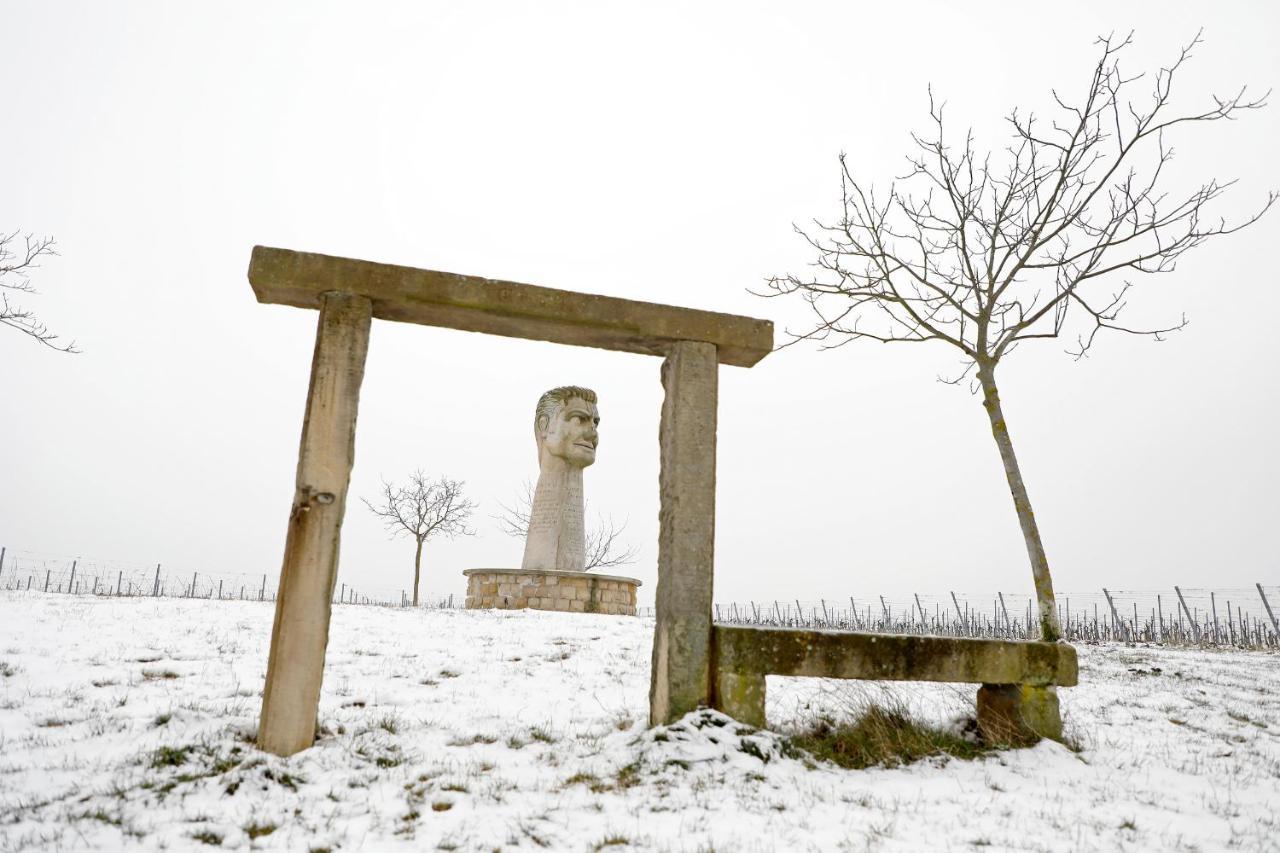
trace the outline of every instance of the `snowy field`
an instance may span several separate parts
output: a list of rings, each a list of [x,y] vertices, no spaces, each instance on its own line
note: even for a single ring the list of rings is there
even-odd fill
[[[1280,656],[1114,647],[1081,647],[1081,687],[1061,691],[1067,726],[1081,753],[1050,743],[973,762],[934,760],[905,768],[849,771],[783,756],[777,735],[751,732],[713,713],[665,729],[645,731],[651,620],[533,612],[423,612],[348,606],[335,608],[316,748],[287,760],[258,753],[253,744],[273,608],[262,603],[119,599],[0,592],[0,851],[158,849],[403,850],[1002,850],[1280,850]],[[769,717],[780,732],[884,690],[940,722],[972,710],[973,686],[877,685],[770,678]]]

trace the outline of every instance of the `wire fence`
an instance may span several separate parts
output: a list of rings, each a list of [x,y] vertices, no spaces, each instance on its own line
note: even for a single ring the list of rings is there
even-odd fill
[[[15,552],[0,546],[0,589],[118,597],[192,598],[212,600],[276,601],[279,571],[259,573],[218,573],[195,570],[171,570],[158,563],[153,567],[117,561],[58,557],[29,552]],[[342,582],[334,588],[334,604],[408,607],[412,600],[408,590],[360,588]],[[453,595],[428,598],[419,605],[434,608],[454,607]]]
[[[1077,643],[1123,642],[1186,646],[1280,649],[1280,586],[1258,583],[1252,588],[1205,588],[1173,587],[1166,591],[1103,590],[1096,592],[1057,594],[1057,606],[1064,639]],[[1034,599],[1026,594],[949,592],[945,594],[865,595],[836,599],[716,603],[715,621],[727,624],[1003,639],[1036,639],[1040,635]],[[144,567],[113,561],[60,557],[0,549],[0,589],[86,595],[256,601],[275,601],[278,572],[230,573],[167,570],[162,564]],[[333,603],[393,607],[411,607],[409,590],[363,589],[344,583],[335,586]],[[426,598],[419,606],[431,608],[459,608],[463,602],[451,595]],[[653,616],[652,606],[637,611],[640,616]]]
[[[1055,597],[1064,639],[1076,643],[1126,642],[1168,645],[1262,649],[1280,649],[1280,628],[1274,608],[1280,605],[1280,586],[1257,584],[1252,588],[1201,588],[1173,587],[1166,591],[1104,590],[1094,593],[1060,593]],[[878,595],[853,596],[842,600],[826,599],[715,604],[715,621],[726,624],[846,630],[892,634],[910,634],[1003,639],[1039,639],[1038,611],[1030,595],[1002,593],[966,594],[951,592],[941,595],[919,594],[889,597]]]

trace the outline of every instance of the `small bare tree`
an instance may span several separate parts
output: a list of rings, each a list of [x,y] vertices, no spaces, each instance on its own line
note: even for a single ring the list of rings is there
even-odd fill
[[[1266,96],[1252,98],[1243,88],[1200,109],[1177,113],[1169,105],[1174,83],[1201,37],[1194,38],[1171,65],[1156,72],[1148,96],[1131,100],[1132,85],[1143,78],[1122,73],[1119,59],[1131,36],[1099,38],[1099,56],[1078,101],[1053,93],[1055,116],[1047,123],[1016,110],[1007,117],[1011,143],[996,155],[976,151],[972,130],[954,147],[944,133],[943,108],[930,97],[930,132],[915,136],[908,173],[882,195],[858,182],[841,155],[842,213],[838,221],[798,230],[816,253],[817,276],[803,278],[790,275],[770,279],[764,296],[799,294],[816,313],[816,325],[791,340],[837,338],[828,348],[860,339],[889,343],[941,342],[957,350],[963,362],[959,373],[942,381],[970,383],[981,394],[1007,478],[1033,572],[1042,636],[1051,641],[1060,636],[1048,561],[1002,408],[995,370],[1022,342],[1070,336],[1069,353],[1083,358],[1102,329],[1159,338],[1186,325],[1185,317],[1148,328],[1121,320],[1132,282],[1104,289],[1102,279],[1171,272],[1182,253],[1255,222],[1277,199],[1273,191],[1257,213],[1235,224],[1209,217],[1207,208],[1235,182],[1212,179],[1179,193],[1168,190],[1171,130],[1230,119],[1264,106]]]
[[[585,543],[585,570],[613,568],[633,563],[638,553],[637,547],[619,540],[627,524],[617,525],[612,517],[597,516],[597,525],[586,532]],[[501,505],[503,512],[495,517],[504,533],[510,536],[523,539],[527,536],[533,501],[533,485],[526,480],[522,496],[518,496],[513,506]]]
[[[467,528],[467,522],[477,505],[463,496],[464,483],[443,476],[431,482],[420,469],[411,474],[408,485],[402,486],[383,481],[383,489],[376,504],[366,499],[362,499],[371,512],[381,519],[392,536],[407,535],[415,540],[414,576],[412,605],[416,607],[419,603],[421,559],[424,543],[433,536],[442,535],[452,538],[459,535],[474,535],[474,531]]]
[[[36,294],[35,290],[29,279],[29,273],[38,267],[41,257],[56,255],[55,243],[52,237],[35,237],[29,234],[22,237],[20,246],[18,230],[7,233],[0,233],[0,324],[12,327],[49,347],[63,352],[78,353],[74,341],[65,345],[57,343],[58,336],[52,333],[31,311],[11,302],[9,296],[13,293]]]

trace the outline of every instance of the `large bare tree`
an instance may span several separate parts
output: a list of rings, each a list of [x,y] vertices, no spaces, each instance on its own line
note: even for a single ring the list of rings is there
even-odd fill
[[[28,309],[10,301],[11,294],[36,294],[35,290],[29,279],[30,272],[39,267],[41,258],[56,255],[55,242],[52,237],[37,237],[30,234],[20,237],[19,231],[0,233],[0,324],[9,326],[49,347],[63,352],[76,353],[75,343],[61,344],[54,333]]]
[[[459,535],[475,535],[466,525],[477,504],[463,496],[464,483],[443,476],[433,481],[418,469],[410,477],[407,485],[402,486],[383,481],[383,489],[376,503],[362,499],[368,508],[381,519],[392,536],[406,535],[415,540],[414,576],[412,605],[416,607],[419,603],[421,559],[425,542],[438,534],[452,538]]]
[[[1077,99],[1054,91],[1050,118],[1014,111],[1007,116],[1008,146],[992,153],[978,150],[971,130],[954,144],[945,131],[942,107],[930,96],[929,131],[914,135],[908,173],[880,194],[854,177],[843,155],[839,158],[843,208],[837,220],[797,229],[816,254],[817,275],[772,277],[763,296],[800,295],[812,309],[817,322],[790,342],[816,338],[834,346],[860,339],[889,343],[942,342],[958,352],[962,365],[949,382],[967,381],[981,396],[1005,472],[1032,569],[1042,636],[1052,641],[1060,636],[1049,564],[1001,403],[996,368],[1024,342],[1064,337],[1076,358],[1085,356],[1101,330],[1159,338],[1186,325],[1185,316],[1149,327],[1123,320],[1133,277],[1171,272],[1182,253],[1255,222],[1277,199],[1272,191],[1255,214],[1234,222],[1210,216],[1210,206],[1235,182],[1210,179],[1179,185],[1170,171],[1173,132],[1234,118],[1265,106],[1265,96],[1254,97],[1244,88],[1190,110],[1171,107],[1173,89],[1201,36],[1194,38],[1170,64],[1149,77],[1123,72],[1119,59],[1133,37],[1098,39],[1098,56]]]
[[[585,532],[585,570],[613,568],[633,563],[638,553],[638,548],[620,539],[627,524],[618,525],[612,517],[598,516],[597,524]],[[526,480],[523,493],[514,501],[512,507],[501,503],[502,513],[494,517],[508,536],[524,539],[527,535],[531,516],[534,490],[532,484]]]

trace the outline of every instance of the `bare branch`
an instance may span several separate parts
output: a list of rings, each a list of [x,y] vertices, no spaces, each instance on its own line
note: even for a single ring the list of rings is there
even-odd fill
[[[475,531],[466,526],[477,505],[463,496],[464,482],[453,480],[443,476],[431,482],[420,469],[412,474],[407,485],[399,486],[384,480],[382,491],[375,502],[362,498],[369,510],[383,521],[385,527],[392,536],[407,535],[420,544],[438,535],[453,538],[460,535],[474,535]]]
[[[65,345],[57,343],[58,336],[54,333],[28,309],[10,301],[9,293],[20,293],[33,295],[37,293],[29,278],[29,274],[40,266],[40,258],[57,255],[55,241],[50,237],[38,237],[28,234],[22,237],[22,245],[18,246],[19,231],[0,233],[0,325],[8,326],[55,350],[71,353],[79,353],[74,341]]]
[[[633,563],[640,550],[634,545],[621,541],[620,537],[626,528],[626,523],[619,525],[610,517],[598,516],[596,525],[585,533],[585,570],[616,567]],[[527,480],[523,483],[523,492],[516,497],[511,506],[500,504],[502,512],[494,517],[503,532],[512,537],[521,539],[526,538],[530,521],[534,492],[533,484]]]
[[[959,384],[977,362],[996,364],[1021,342],[1070,336],[1077,344],[1067,351],[1079,358],[1103,328],[1158,339],[1184,326],[1185,319],[1140,329],[1117,319],[1127,303],[1093,291],[1101,277],[1129,272],[1150,274],[1172,272],[1181,253],[1255,223],[1278,201],[1270,192],[1256,213],[1234,223],[1209,216],[1209,210],[1234,183],[1213,178],[1178,196],[1163,189],[1173,152],[1168,134],[1189,124],[1229,120],[1265,106],[1267,95],[1252,96],[1246,86],[1185,113],[1171,111],[1173,88],[1201,40],[1199,34],[1180,49],[1174,61],[1149,77],[1122,72],[1120,58],[1134,36],[1103,36],[1078,101],[1052,90],[1053,117],[1046,119],[1014,109],[1006,118],[1012,141],[1001,151],[980,152],[970,131],[953,144],[947,132],[943,106],[929,89],[927,134],[913,134],[907,172],[881,196],[855,179],[843,153],[840,157],[841,210],[837,219],[796,230],[814,251],[814,274],[777,276],[767,280],[763,296],[800,295],[815,319],[806,329],[788,330],[787,346],[811,339],[830,349],[858,339],[890,343],[942,342],[959,350],[965,361],[958,376],[942,380]],[[1131,94],[1145,78],[1150,90]]]

